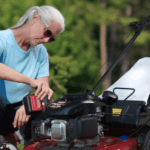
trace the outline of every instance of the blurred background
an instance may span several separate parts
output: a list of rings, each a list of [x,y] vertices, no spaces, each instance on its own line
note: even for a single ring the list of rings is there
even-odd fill
[[[63,94],[72,93],[79,93],[88,82],[95,75],[93,79],[86,88],[92,90],[98,81],[118,55],[134,34],[135,33],[134,29],[130,27],[129,23],[136,21],[140,21],[143,23],[150,13],[150,1],[142,0],[72,0],[5,0],[0,0],[0,30],[6,29],[16,24],[19,19],[26,11],[28,9],[33,6],[51,5],[57,8],[62,13],[65,18],[65,22],[66,26],[65,31],[56,37],[56,42],[49,44],[45,44],[49,54],[50,66],[50,74],[49,83],[54,92],[53,98],[61,97]],[[132,46],[127,52],[113,71],[98,90],[96,94],[99,95],[113,83],[118,79],[135,64],[137,60],[143,57],[149,57],[150,53],[149,46],[150,48],[150,24],[149,24],[136,40]],[[96,75],[95,74],[102,65],[103,67]]]

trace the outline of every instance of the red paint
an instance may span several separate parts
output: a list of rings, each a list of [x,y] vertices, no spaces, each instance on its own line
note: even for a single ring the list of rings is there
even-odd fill
[[[137,143],[136,138],[128,138],[129,140],[120,141],[120,139],[119,141],[120,137],[113,137],[105,136],[105,137],[104,139],[100,139],[100,146],[98,147],[93,147],[94,150],[137,150]]]
[[[57,142],[53,141],[50,139],[44,139],[46,140],[41,140],[41,142],[35,142],[34,144],[28,145],[28,146],[23,149],[25,150],[42,150],[47,147],[56,147],[57,146]]]
[[[137,150],[137,143],[136,138],[127,138],[130,140],[123,141],[119,141],[120,137],[110,137],[106,136],[104,139],[100,139],[100,146],[98,147],[91,147],[95,150]],[[37,142],[31,145],[28,145],[24,150],[41,150],[46,147],[54,147],[56,146],[56,142],[49,139],[45,140],[40,141],[42,142]],[[114,143],[116,144],[113,144]],[[37,149],[36,148],[37,146]]]

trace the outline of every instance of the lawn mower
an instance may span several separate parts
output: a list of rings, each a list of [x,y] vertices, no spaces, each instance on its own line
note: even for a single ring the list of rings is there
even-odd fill
[[[102,94],[98,96],[95,94],[97,90],[108,75],[118,63],[124,54],[148,23],[150,19],[150,15],[142,25],[140,22],[132,22],[130,25],[134,27],[135,31],[135,34],[116,59],[109,68],[96,85],[92,90],[86,90],[85,93],[65,94],[61,98],[53,100],[47,105],[44,114],[50,114],[51,116],[43,120],[32,120],[32,124],[31,128],[32,134],[32,144],[27,144],[24,150],[34,149],[51,150],[69,150],[80,149],[84,150],[88,149],[107,150],[139,150],[137,149],[146,150],[150,150],[150,95],[149,97],[150,85],[149,77],[150,69],[150,58],[147,57],[139,60],[131,69],[111,86]],[[32,114],[32,109],[26,109],[26,112],[31,112]],[[29,108],[29,101],[25,105],[26,108]],[[31,98],[24,97],[26,100]]]
[[[108,75],[118,63],[124,54],[148,23],[150,19],[150,15],[142,25],[140,22],[133,22],[129,24],[135,28],[135,34],[106,72],[92,90],[85,90],[85,93],[65,94],[60,98],[47,102],[46,97],[43,102],[45,105],[45,110],[42,114],[48,117],[44,119],[36,119],[32,120],[31,129],[31,139],[24,138],[20,128],[19,138],[26,144],[24,150],[93,150],[150,150],[150,95],[149,97],[150,90],[149,76],[150,70],[150,58],[146,57],[141,59],[124,75],[112,85],[102,94],[100,96],[96,96],[96,92]],[[36,104],[32,105],[35,98],[34,96],[27,95],[24,99],[24,103],[27,114],[41,113],[41,109],[36,109],[34,108]]]

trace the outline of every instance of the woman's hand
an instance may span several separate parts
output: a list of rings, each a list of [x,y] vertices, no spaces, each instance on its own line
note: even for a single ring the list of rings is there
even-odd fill
[[[15,129],[17,126],[20,130],[20,127],[24,126],[28,121],[31,116],[32,115],[26,115],[25,109],[23,104],[16,112],[14,120],[15,121],[11,124],[13,124]]]
[[[42,100],[47,96],[48,96],[48,100],[50,100],[50,98],[51,98],[53,94],[53,90],[49,87],[48,81],[48,77],[44,77],[44,78],[35,79],[34,78],[30,84],[31,87],[36,89],[35,95],[37,99]]]

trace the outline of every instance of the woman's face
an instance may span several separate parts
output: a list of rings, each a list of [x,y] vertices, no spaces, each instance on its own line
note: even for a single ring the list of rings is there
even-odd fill
[[[47,22],[45,23],[49,26],[47,28],[46,26],[40,19],[40,17],[35,17],[37,18],[33,18],[32,24],[30,28],[29,38],[30,42],[31,45],[35,46],[39,44],[44,43],[42,44],[47,43],[52,41],[56,41],[55,40],[56,35],[60,33],[61,29],[61,24],[56,22]]]

